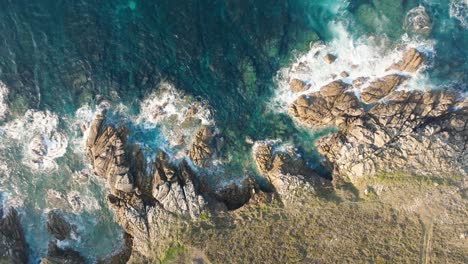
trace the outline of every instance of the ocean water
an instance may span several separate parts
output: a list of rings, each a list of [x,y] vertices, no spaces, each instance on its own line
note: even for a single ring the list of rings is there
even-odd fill
[[[76,238],[67,243],[91,260],[111,252],[120,246],[121,229],[114,223],[111,213],[103,202],[104,192],[103,183],[91,174],[83,154],[83,134],[79,127],[91,121],[95,111],[104,108],[109,109],[112,122],[126,124],[132,131],[132,141],[141,146],[149,162],[158,148],[164,149],[176,158],[181,158],[187,147],[176,142],[182,137],[189,137],[199,123],[216,124],[225,143],[216,166],[199,172],[217,186],[238,180],[247,175],[255,175],[250,153],[252,146],[246,143],[246,136],[256,140],[280,140],[283,144],[296,146],[310,162],[310,166],[320,169],[312,141],[331,130],[311,131],[298,125],[286,115],[287,106],[295,97],[286,86],[290,77],[296,77],[309,81],[313,91],[332,79],[332,75],[357,65],[348,79],[364,76],[381,76],[386,66],[401,56],[403,46],[411,46],[425,52],[429,59],[427,67],[413,76],[412,81],[401,89],[441,89],[452,88],[466,92],[468,80],[468,2],[464,0],[261,0],[125,1],[1,0],[0,16],[0,190],[4,204],[17,206],[21,213],[33,262],[44,255],[50,238],[45,229],[46,212],[55,208],[61,209],[69,221],[78,227]],[[184,123],[180,116],[192,106],[200,108],[193,123]],[[336,53],[339,59],[333,66],[327,65],[315,54]],[[43,145],[40,158],[30,149]],[[303,71],[296,67],[300,61],[309,68]]]

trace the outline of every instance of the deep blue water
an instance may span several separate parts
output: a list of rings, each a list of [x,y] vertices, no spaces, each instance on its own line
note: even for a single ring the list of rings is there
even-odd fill
[[[168,81],[197,100],[206,101],[211,106],[216,122],[225,139],[224,157],[231,157],[225,166],[223,178],[240,178],[246,169],[251,170],[250,146],[244,142],[247,135],[255,140],[270,138],[290,141],[303,150],[313,164],[318,158],[314,152],[312,140],[327,131],[312,133],[295,125],[285,113],[271,111],[268,104],[276,89],[274,78],[278,70],[289,65],[298,56],[308,51],[310,42],[335,40],[337,36],[330,23],[341,23],[352,38],[357,39],[363,36],[385,36],[391,46],[397,44],[405,33],[416,41],[434,40],[433,60],[426,72],[430,82],[439,87],[451,87],[467,92],[468,73],[468,35],[467,24],[468,8],[466,0],[335,0],[169,0],[150,1],[44,0],[0,0],[0,81],[8,87],[7,105],[10,113],[0,123],[4,125],[19,120],[26,123],[23,117],[27,110],[48,111],[60,121],[55,129],[61,129],[68,137],[67,153],[56,160],[59,169],[37,172],[23,165],[25,144],[30,141],[31,134],[26,133],[15,142],[3,130],[0,135],[4,145],[2,159],[5,165],[0,172],[2,188],[13,199],[21,195],[29,243],[36,258],[43,254],[48,237],[43,223],[45,210],[54,207],[46,203],[45,190],[53,187],[65,195],[73,190],[97,198],[100,208],[90,213],[69,212],[70,218],[85,227],[79,241],[72,242],[71,246],[79,248],[91,259],[118,246],[115,238],[120,230],[112,222],[110,214],[99,199],[102,191],[99,184],[77,185],[69,182],[73,174],[85,166],[71,141],[79,135],[75,122],[76,110],[85,105],[94,106],[104,100],[114,106],[125,105],[129,115],[138,115],[140,102],[158,88],[161,81]],[[422,35],[409,32],[403,26],[407,12],[419,5],[423,5],[431,20],[431,34]],[[160,135],[154,130],[135,125],[136,137],[139,141],[160,142]],[[91,228],[97,224],[98,237]],[[99,249],[86,252],[93,245]]]

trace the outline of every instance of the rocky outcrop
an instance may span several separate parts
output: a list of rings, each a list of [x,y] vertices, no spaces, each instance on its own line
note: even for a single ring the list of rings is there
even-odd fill
[[[117,221],[132,238],[133,250],[145,256],[163,253],[167,248],[178,230],[189,223],[190,219],[197,219],[198,215],[205,209],[206,205],[205,199],[200,193],[198,180],[184,159],[177,164],[173,163],[163,151],[159,153],[154,163],[148,165],[153,169],[147,170],[143,155],[136,145],[127,146],[126,140],[127,130],[123,127],[116,129],[110,125],[104,126],[105,115],[101,112],[90,125],[86,146],[88,157],[96,175],[105,178],[110,192],[107,198],[108,204],[115,214]],[[201,133],[199,141],[206,143],[207,134]],[[145,171],[153,171],[148,175]]]
[[[310,168],[307,165],[303,159],[292,148],[287,151],[288,152],[277,150],[275,144],[270,142],[256,142],[253,148],[253,158],[260,173],[268,178],[283,202],[288,206],[294,205],[296,203],[304,203],[307,199],[308,195],[314,195],[316,191],[315,187],[323,184],[326,180],[323,179]]]
[[[58,211],[54,210],[48,213],[47,225],[47,229],[49,233],[53,235],[56,239],[61,240],[70,239],[72,231],[76,228],[75,227],[68,223],[64,217],[58,212]]]
[[[133,176],[130,174],[128,160],[126,154],[125,143],[127,131],[125,127],[123,127],[116,129],[111,126],[103,127],[104,113],[102,113],[97,115],[91,124],[86,144],[86,150],[88,158],[96,174],[106,179],[111,192],[115,193],[119,191],[129,193],[133,191],[134,183]]]
[[[98,264],[126,264],[132,255],[133,239],[129,234],[125,233],[124,232],[123,237],[124,245],[117,251],[110,255],[103,258],[98,259],[96,262]]]
[[[196,218],[206,206],[206,202],[202,195],[198,194],[198,186],[199,184],[196,180],[192,171],[185,160],[181,162],[177,168],[173,166],[169,163],[168,157],[165,153],[161,152],[157,159],[154,172],[152,195],[162,206],[167,211],[181,215],[185,215]]]
[[[334,81],[321,88],[319,92],[315,92],[307,95],[302,95],[290,106],[289,111],[290,115],[296,118],[301,122],[312,127],[316,127],[334,125],[339,125],[351,118],[351,119],[361,115],[363,112],[358,99],[355,94],[351,92],[347,92],[349,85],[341,81]]]
[[[190,148],[189,155],[190,158],[195,165],[199,167],[204,167],[208,166],[211,158],[214,155],[216,147],[216,140],[215,135],[216,137],[215,127],[211,126],[207,126],[203,125],[196,131],[192,139],[192,143]]]
[[[290,107],[290,114],[304,124],[315,127],[334,125],[338,127],[338,132],[321,138],[316,142],[320,153],[325,157],[326,164],[333,173],[335,183],[347,179],[354,183],[381,173],[401,173],[441,177],[450,177],[458,175],[466,176],[468,167],[466,145],[468,141],[467,119],[468,103],[460,94],[450,91],[395,91],[409,77],[398,74],[390,74],[380,79],[372,81],[362,88],[368,79],[358,78],[353,83],[353,88],[362,90],[360,98],[367,106],[361,107],[358,98],[343,100],[342,96],[346,94],[347,85],[334,82],[325,86],[317,93],[299,97]],[[424,62],[424,55],[414,49],[410,49],[404,56],[402,60],[392,65],[389,69],[406,72],[416,72]],[[274,167],[273,162],[267,163],[268,152],[259,148],[264,155],[257,155],[259,163],[265,168],[258,167],[263,172]]]
[[[448,91],[414,91],[410,92],[397,92],[391,95],[387,101],[376,104],[363,116],[352,123],[338,133],[318,140],[319,150],[327,159],[333,170],[333,175],[338,179],[349,178],[353,182],[357,182],[360,178],[372,177],[379,173],[387,173],[404,172],[408,174],[431,175],[438,177],[460,175],[466,175],[468,169],[466,145],[468,141],[467,123],[468,119],[466,103],[457,102],[459,95]]]
[[[402,59],[398,62],[390,66],[387,70],[394,70],[412,73],[417,71],[422,65],[425,61],[425,56],[415,48],[410,48],[404,55]]]
[[[64,249],[59,248],[54,242],[50,242],[48,246],[48,252],[46,257],[41,260],[40,264],[81,264],[86,263],[86,259],[78,252],[70,248]]]
[[[303,92],[309,89],[309,86],[304,82],[298,79],[292,79],[289,84],[290,85],[290,89],[295,93],[298,93]]]
[[[27,263],[27,247],[24,236],[20,221],[18,214],[15,209],[9,208],[5,215],[3,215],[3,208],[0,208],[0,263]]]
[[[365,87],[360,95],[362,102],[369,104],[373,103],[383,98],[393,92],[400,85],[409,78],[398,74],[392,74],[376,80],[369,83],[367,87]]]

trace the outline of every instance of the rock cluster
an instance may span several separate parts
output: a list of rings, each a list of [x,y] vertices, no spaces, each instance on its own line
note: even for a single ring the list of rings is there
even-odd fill
[[[23,232],[18,214],[15,209],[9,208],[5,215],[3,215],[3,208],[0,208],[0,263],[27,263],[27,246],[25,241]]]
[[[468,103],[460,94],[450,91],[395,91],[409,76],[393,73],[379,79],[371,81],[362,89],[359,100],[353,93],[347,92],[348,85],[335,81],[325,86],[318,92],[299,97],[291,106],[289,112],[303,124],[315,127],[334,125],[339,128],[338,132],[319,139],[317,143],[319,152],[326,158],[326,165],[332,170],[335,181],[349,179],[355,183],[364,178],[374,176],[379,173],[399,173],[440,176],[449,175],[467,175],[468,161],[466,146],[468,139],[467,120]],[[394,70],[402,72],[416,72],[424,62],[424,56],[415,49],[410,49],[404,56],[402,60],[390,66],[388,70]],[[360,86],[368,81],[361,79],[355,83]],[[263,170],[273,166],[265,163]]]
[[[339,80],[330,83],[321,88],[319,92],[315,92],[307,95],[303,95],[293,102],[289,109],[290,115],[296,118],[303,123],[313,127],[327,126],[332,125],[339,125],[347,120],[361,115],[363,112],[362,108],[358,99],[354,93],[346,90],[351,86]]]
[[[145,170],[146,165],[142,153],[135,144],[128,148],[126,142],[126,130],[123,126],[117,130],[110,125],[104,126],[105,115],[101,112],[91,124],[86,146],[88,157],[96,175],[106,179],[109,187],[110,193],[107,200],[114,212],[118,222],[133,239],[133,249],[144,255],[154,254],[159,240],[162,245],[165,239],[177,233],[174,229],[180,227],[188,219],[195,219],[205,209],[206,203],[199,190],[199,185],[195,176],[185,160],[176,165],[172,164],[166,154],[161,152],[151,166],[153,171],[150,175],[146,175]],[[205,139],[206,134],[201,133],[201,143]]]
[[[80,253],[70,248],[64,249],[59,248],[56,243],[52,242],[50,242],[48,246],[48,251],[47,256],[40,261],[40,264],[79,264],[86,263],[86,259],[82,256],[81,257]]]
[[[439,177],[461,175],[466,175],[468,168],[468,157],[466,149],[466,142],[468,142],[468,132],[467,128],[468,120],[468,113],[467,101],[459,102],[459,94],[448,91],[412,91],[410,92],[397,92],[391,95],[386,101],[376,104],[364,115],[336,134],[321,138],[318,142],[319,150],[327,159],[333,170],[333,175],[338,179],[348,178],[355,182],[364,177],[372,177],[379,173],[396,173],[403,172],[408,174],[431,175]]]

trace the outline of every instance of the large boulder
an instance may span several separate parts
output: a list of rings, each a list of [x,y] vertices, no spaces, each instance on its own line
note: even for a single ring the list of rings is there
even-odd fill
[[[289,84],[290,85],[290,89],[295,93],[298,93],[303,92],[309,89],[309,85],[303,81],[298,79],[292,79]]]
[[[339,125],[351,118],[354,118],[361,115],[363,112],[358,99],[354,93],[346,90],[351,86],[339,80],[330,83],[322,87],[319,92],[315,92],[307,95],[303,95],[293,102],[289,109],[290,115],[298,119],[302,123],[314,127]]]
[[[23,231],[21,225],[19,216],[15,209],[9,208],[5,215],[3,215],[3,208],[0,208],[0,263],[27,263],[27,246],[25,240]]]

